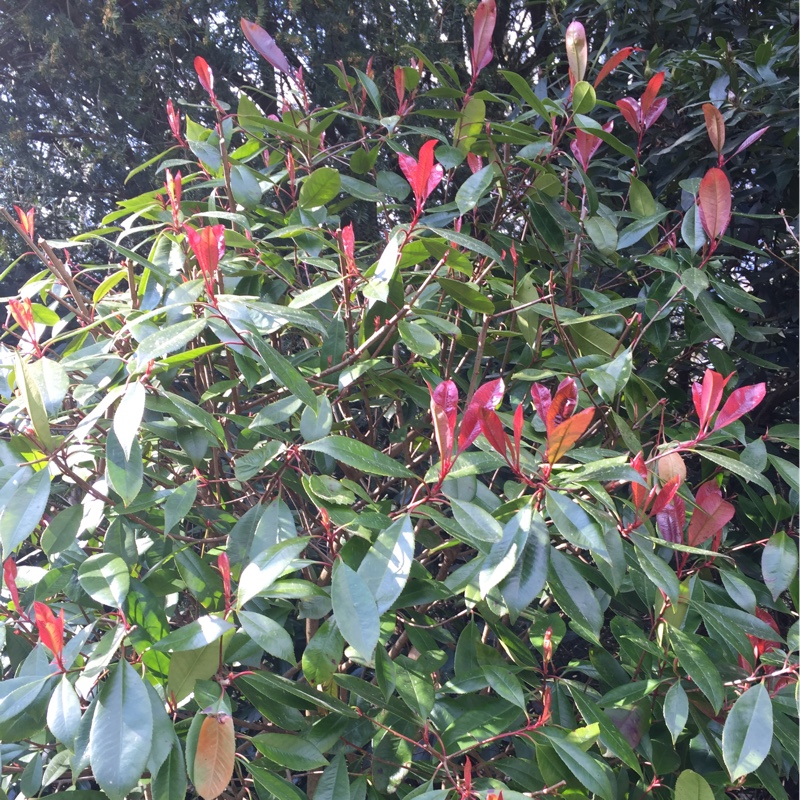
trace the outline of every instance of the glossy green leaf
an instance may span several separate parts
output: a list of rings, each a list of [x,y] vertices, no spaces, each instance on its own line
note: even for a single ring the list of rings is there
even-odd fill
[[[89,557],[80,566],[78,572],[78,580],[84,591],[98,603],[117,608],[122,608],[130,587],[130,574],[129,569],[125,562],[119,557],[109,553],[101,553]]]
[[[380,616],[373,593],[364,578],[341,561],[337,561],[333,573],[331,592],[331,598],[337,625],[343,637],[363,662],[371,663],[380,635]]]
[[[329,167],[319,167],[312,172],[303,182],[301,186],[298,203],[300,208],[311,209],[322,206],[336,198],[339,193],[341,185],[341,179],[338,171]]]
[[[362,561],[357,571],[359,576],[373,595],[379,615],[390,609],[401,593],[408,579],[413,560],[415,539],[411,517],[407,514],[398,519],[390,526],[379,534]]]
[[[334,459],[368,474],[402,478],[414,478],[413,474],[399,462],[380,452],[360,441],[341,436],[331,436],[303,445],[301,449],[324,453]]]
[[[39,524],[48,502],[50,491],[50,474],[47,468],[35,472],[29,467],[23,467],[14,471],[13,475],[0,489],[0,538],[3,560],[7,559],[12,552],[30,536]]]
[[[682,733],[688,720],[689,712],[689,704],[687,695],[678,679],[669,689],[664,698],[664,719],[671,736],[674,745],[677,740],[678,736]]]
[[[714,664],[692,637],[675,628],[671,628],[669,632],[670,640],[681,667],[709,700],[717,714],[724,700],[724,692],[721,678],[719,672]]]
[[[705,778],[691,770],[683,770],[676,781],[675,788],[675,800],[714,800],[715,795]]]
[[[763,579],[773,598],[777,599],[780,594],[788,588],[792,580],[797,577],[798,563],[798,547],[787,535],[784,531],[779,531],[771,536],[763,550],[761,561]]]
[[[106,443],[106,471],[109,483],[113,489],[122,499],[125,506],[129,505],[138,495],[143,485],[143,479],[144,475],[141,446],[137,438],[132,439],[130,446],[130,453],[127,457],[113,430],[108,432]]]
[[[763,682],[750,687],[736,700],[727,717],[722,731],[722,747],[725,764],[733,781],[756,770],[770,752],[773,734],[773,717],[772,704],[769,693]]]
[[[281,541],[263,551],[258,553],[243,570],[239,582],[237,600],[239,609],[243,606],[252,598],[265,591],[288,570],[293,568],[293,564],[308,544],[306,537],[297,539],[292,539]]]

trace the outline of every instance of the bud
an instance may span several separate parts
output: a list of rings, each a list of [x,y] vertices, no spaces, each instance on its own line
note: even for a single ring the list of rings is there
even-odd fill
[[[667,482],[676,476],[679,476],[681,482],[685,481],[687,472],[685,464],[680,454],[673,451],[658,459],[658,473],[659,477],[663,482]]]
[[[586,71],[588,60],[588,47],[584,27],[579,21],[575,20],[567,28],[565,39],[565,43],[571,76],[571,86],[575,83],[583,80]]]

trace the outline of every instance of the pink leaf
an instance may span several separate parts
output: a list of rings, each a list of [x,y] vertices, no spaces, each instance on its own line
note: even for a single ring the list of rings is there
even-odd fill
[[[571,142],[570,147],[573,154],[581,165],[584,171],[588,170],[589,165],[593,156],[600,147],[602,140],[598,137],[579,129],[575,131],[575,139]]]
[[[443,467],[443,473],[445,474],[451,463],[457,415],[458,391],[455,384],[451,379],[441,382],[431,393],[431,412],[434,424],[434,431]]]
[[[710,240],[714,240],[722,236],[730,223],[732,198],[730,184],[726,175],[721,169],[714,167],[707,172],[701,181],[698,196],[698,208],[702,226]]]
[[[723,499],[722,494],[714,481],[703,484],[697,492],[696,497],[697,506],[690,522],[687,534],[688,544],[693,547],[697,547],[710,538],[717,536],[725,525],[733,518],[735,511],[734,506]]]
[[[707,424],[719,406],[724,388],[733,375],[725,377],[713,370],[707,368],[701,385],[698,381],[692,384],[692,392],[695,409],[699,419],[699,424],[701,432],[705,430]]]
[[[738,147],[731,157],[735,156],[743,151],[760,138],[769,130],[769,126],[766,126],[747,137]]]
[[[546,455],[548,463],[553,464],[566,454],[590,426],[594,416],[595,408],[587,408],[559,424],[548,434]]]
[[[505,431],[501,420],[493,409],[485,408],[480,408],[479,412],[481,431],[484,435],[492,447],[502,456],[508,460],[508,453],[511,449],[511,443]]]
[[[674,543],[682,543],[686,517],[685,508],[685,502],[680,496],[676,495],[673,499],[671,503],[667,504],[663,510],[658,513],[656,518],[657,526],[662,537],[666,541]]]
[[[626,97],[616,101],[616,105],[623,116],[628,123],[636,133],[641,133],[641,128],[639,121],[640,110],[639,103],[635,99]]]
[[[658,72],[650,80],[641,98],[642,117],[646,119],[653,103],[663,83],[665,76],[665,72]]]
[[[766,387],[764,383],[760,383],[739,388],[733,391],[723,406],[715,422],[713,430],[718,430],[730,424],[760,404],[766,393]]]
[[[496,22],[496,0],[481,0],[476,10],[474,18],[473,31],[472,67],[473,77],[477,76],[481,69],[490,63],[492,56],[491,42]]]
[[[503,379],[496,379],[478,388],[464,414],[459,431],[458,452],[460,453],[474,441],[481,432],[481,421],[480,410],[484,408],[493,410],[501,403],[505,390]]]
[[[666,108],[667,104],[667,98],[656,98],[651,106],[644,116],[644,125],[645,129],[649,129],[657,120],[662,114]]]
[[[524,414],[523,405],[520,403],[517,407],[514,416],[514,462],[517,467],[519,467],[520,463],[521,441],[522,429],[524,421]]]
[[[394,68],[394,82],[398,103],[402,103],[405,95],[405,72],[404,68],[399,66]]]
[[[664,484],[662,489],[657,496],[650,511],[650,516],[656,515],[662,511],[674,498],[682,482],[681,476],[676,475]]]
[[[4,583],[10,594],[13,601],[16,612],[23,617],[25,616],[20,602],[18,591],[16,583],[17,569],[16,564],[13,558],[9,558],[4,562],[3,571]]]
[[[577,404],[577,387],[573,378],[569,377],[561,381],[550,405],[545,420],[546,429],[549,437],[558,426],[572,415]]]
[[[194,67],[198,76],[201,85],[212,99],[215,98],[213,87],[213,75],[208,64],[204,58],[197,56],[194,60]]]
[[[719,155],[722,152],[725,142],[726,133],[725,128],[725,122],[719,110],[712,103],[706,103],[702,105],[707,132],[712,146]]]
[[[594,82],[595,88],[615,69],[634,52],[640,50],[640,48],[632,47],[624,47],[607,60],[598,74]]]
[[[421,212],[428,197],[431,193],[442,180],[444,173],[442,166],[434,163],[434,150],[438,143],[436,140],[430,140],[420,147],[418,160],[402,153],[398,157],[399,165],[410,185],[415,196],[417,213]]]
[[[584,26],[579,21],[575,20],[568,26],[565,37],[565,44],[568,62],[571,75],[575,82],[582,81],[585,75],[588,59],[588,48]]]
[[[531,395],[534,407],[543,423],[546,423],[547,414],[552,401],[551,391],[543,384],[535,383],[531,387]]]
[[[345,258],[345,266],[349,275],[358,276],[358,269],[355,260],[355,241],[353,225],[354,224],[350,223],[341,230],[341,236],[342,246]]]
[[[631,487],[632,499],[637,512],[643,513],[647,504],[648,490],[646,486],[632,482]],[[643,455],[640,451],[631,461],[632,468],[647,482],[648,472]]]
[[[263,57],[276,69],[290,76],[294,75],[294,71],[271,35],[260,26],[241,17],[240,23],[245,36],[255,50]]]

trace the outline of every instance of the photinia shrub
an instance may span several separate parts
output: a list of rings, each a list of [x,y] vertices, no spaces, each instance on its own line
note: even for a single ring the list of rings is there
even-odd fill
[[[703,109],[711,160],[703,178],[655,193],[660,122],[669,109],[669,74],[657,70],[635,98],[601,97],[601,84],[613,69],[638,69],[642,56],[631,46],[598,62],[578,21],[566,29],[566,74],[553,74],[545,94],[508,71],[505,95],[478,89],[493,59],[494,0],[482,0],[476,11],[469,87],[419,52],[387,76],[334,66],[344,99],[334,108],[314,108],[304,81],[265,30],[243,19],[246,38],[279,72],[281,116],[262,114],[258,89],[243,89],[236,110],[218,100],[208,63],[194,61],[208,106],[166,112],[176,145],[158,161],[160,187],[130,200],[64,250],[43,238],[34,210],[3,215],[44,268],[11,300],[0,353],[0,542],[4,567],[0,735],[5,796],[300,799],[590,797],[605,800],[767,794],[782,799],[797,776],[798,597],[796,427],[751,423],[769,389],[769,359],[759,359],[764,381],[743,379],[742,338],[762,337],[759,302],[727,267],[735,241],[725,240],[738,189],[725,169],[760,132],[730,131],[715,105]],[[77,261],[84,244],[108,248],[108,263]],[[325,136],[337,119],[352,137]]]

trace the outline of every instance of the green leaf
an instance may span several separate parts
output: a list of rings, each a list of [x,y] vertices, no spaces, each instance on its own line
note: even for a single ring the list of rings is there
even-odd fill
[[[397,692],[410,710],[424,720],[428,718],[435,704],[435,692],[432,680],[429,675],[422,674],[414,668],[414,662],[402,657],[395,662],[395,677]]]
[[[669,213],[665,211],[645,217],[630,224],[623,229],[619,234],[617,249],[622,250],[627,248],[637,243],[660,223]]]
[[[607,402],[611,402],[626,386],[631,374],[633,362],[631,349],[627,348],[621,352],[609,363],[586,371],[586,373],[596,385],[603,399]]]
[[[64,675],[51,696],[47,711],[47,724],[50,730],[59,742],[63,743],[68,749],[73,749],[75,739],[82,716],[80,699],[66,675]]]
[[[303,650],[302,659],[303,674],[312,686],[328,683],[336,672],[341,661],[345,643],[333,617],[328,617],[314,634],[311,640]]]
[[[206,646],[195,650],[179,651],[171,654],[169,661],[167,692],[179,703],[190,695],[194,690],[197,681],[210,679],[219,669],[220,653],[220,646],[216,641]]]
[[[461,185],[456,194],[455,201],[461,215],[464,215],[476,207],[484,195],[495,181],[495,165],[491,163],[473,174]]]
[[[526,506],[513,517],[504,527],[502,538],[491,547],[478,573],[478,583],[482,599],[509,574],[522,556],[531,529],[532,507]]]
[[[46,450],[51,450],[54,445],[54,441],[50,431],[49,423],[44,398],[46,392],[36,377],[44,377],[33,369],[31,364],[20,357],[19,352],[15,352],[15,373],[17,377],[17,385],[20,391],[22,401],[31,419],[31,423],[38,439]]]
[[[165,519],[164,530],[166,535],[186,516],[193,507],[197,494],[198,484],[197,478],[181,484],[174,489],[167,498],[164,504],[164,515]]]
[[[490,688],[498,695],[514,705],[524,710],[527,705],[522,686],[518,678],[503,665],[484,664],[481,668]]]
[[[274,657],[295,664],[294,647],[291,636],[284,628],[268,616],[251,612],[239,611],[237,616],[246,634],[266,652]]]
[[[618,236],[616,228],[612,222],[604,217],[595,216],[587,218],[584,223],[586,231],[593,243],[601,254],[607,256],[613,256],[616,252],[618,241]]]
[[[464,542],[483,552],[488,552],[491,546],[499,542],[503,535],[503,527],[485,509],[478,505],[452,497],[450,501],[454,519],[459,526],[464,532]]]
[[[176,798],[185,797],[187,788],[186,767],[180,743],[176,739],[172,744],[167,757],[160,766],[157,772],[151,779],[151,786],[152,800],[172,800]]]
[[[5,723],[22,714],[29,706],[33,705],[39,696],[44,693],[46,686],[56,676],[50,675],[22,675],[15,678],[9,678],[0,683],[0,723]]]
[[[571,774],[584,786],[592,792],[605,800],[612,800],[616,795],[612,788],[607,767],[561,734],[548,729],[542,732]]]
[[[371,663],[380,635],[380,615],[373,595],[364,579],[339,559],[335,564],[332,578],[331,599],[337,625],[342,635],[360,659],[366,663]]]
[[[96,781],[111,800],[123,800],[137,785],[146,765],[150,750],[153,727],[151,706],[147,691],[140,677],[126,660],[122,658],[111,670],[108,678],[101,687],[91,726],[89,745],[92,770]]]
[[[143,484],[143,469],[142,450],[138,438],[134,438],[130,445],[130,453],[127,458],[123,449],[113,429],[108,431],[106,441],[106,470],[109,483],[111,487],[122,499],[126,507],[138,496]]]
[[[289,769],[304,772],[327,766],[328,762],[324,755],[312,744],[299,736],[275,733],[263,733],[253,738],[252,742],[259,752],[275,763]]]
[[[761,562],[763,579],[774,600],[784,591],[788,588],[792,581],[797,576],[798,566],[798,548],[783,530],[771,536],[763,550]]]
[[[749,688],[736,700],[727,717],[722,731],[722,747],[724,760],[733,781],[756,770],[762,763],[770,751],[773,738],[773,718],[772,703],[767,688],[763,682]]]
[[[511,621],[515,622],[520,613],[528,607],[543,589],[547,576],[549,564],[549,534],[544,521],[538,512],[533,512],[528,522],[528,538],[521,555],[511,571],[500,583],[498,588],[509,611]]]
[[[254,556],[250,562],[243,570],[240,578],[237,597],[237,604],[240,609],[252,598],[265,591],[286,572],[308,544],[308,537],[303,537],[279,542]]]
[[[127,387],[114,415],[113,429],[126,459],[130,459],[131,446],[140,426],[145,406],[146,391],[143,385],[138,381],[133,381]]]
[[[234,476],[238,481],[247,482],[256,476],[279,455],[286,451],[286,444],[277,440],[272,440],[236,458],[234,469]],[[306,410],[313,412],[312,406],[306,406]]]
[[[230,169],[230,181],[232,193],[236,203],[247,209],[255,208],[258,204],[262,195],[262,191],[258,180],[250,169],[242,165],[233,164]]]
[[[431,227],[429,230],[453,244],[487,257],[498,263],[502,263],[503,259],[498,252],[483,242],[468,235],[450,230]]]
[[[313,171],[302,183],[299,195],[298,204],[301,209],[313,209],[324,205],[337,197],[341,187],[341,179],[338,171],[329,167],[320,167]]]
[[[719,672],[713,663],[697,643],[688,635],[675,628],[670,628],[669,635],[671,644],[681,666],[692,680],[709,700],[715,712],[718,713],[724,701],[724,691],[722,681]]]
[[[702,225],[696,204],[694,204],[685,212],[681,226],[681,235],[684,242],[692,253],[696,253],[706,242],[706,237]]]
[[[476,284],[469,282],[465,282],[444,278],[438,278],[437,280],[443,292],[461,305],[470,310],[485,314],[491,314],[495,312],[495,307],[491,300],[484,296]]]
[[[412,352],[427,358],[433,358],[437,356],[441,348],[439,340],[423,326],[418,323],[401,320],[398,325],[398,331],[402,340]]]
[[[350,785],[347,764],[342,753],[339,753],[324,770],[320,778],[314,793],[314,800],[345,800],[350,797]]]
[[[674,800],[715,800],[715,796],[713,791],[707,781],[699,774],[691,770],[683,770],[676,781],[675,789]]]
[[[316,410],[317,406],[317,397],[313,390],[299,371],[281,354],[265,341],[262,341],[258,349],[268,368],[278,382],[306,404]]]
[[[680,582],[672,569],[653,549],[647,541],[632,534],[631,539],[634,543],[634,547],[637,559],[645,574],[656,586],[668,596],[673,606],[677,606],[680,593]]]
[[[571,562],[570,558],[554,548],[550,548],[550,562],[549,583],[558,604],[579,627],[578,633],[588,635],[592,641],[599,642],[599,633],[603,623],[603,614],[597,599],[589,585]]]
[[[408,579],[414,555],[414,532],[410,516],[405,514],[380,533],[362,561],[357,571],[364,583],[372,594],[379,614],[389,610],[401,593]]]
[[[203,318],[174,323],[164,327],[145,337],[139,344],[135,352],[138,369],[143,371],[151,361],[156,360],[185,347],[205,329],[207,321]]]
[[[588,82],[581,80],[576,83],[573,89],[572,106],[574,113],[579,114],[587,114],[592,111],[596,104],[596,96],[594,88]]]
[[[748,482],[752,482],[764,489],[774,498],[775,495],[773,486],[765,477],[747,464],[727,455],[723,455],[715,451],[699,448],[693,451],[715,464],[722,467]]]
[[[680,680],[676,680],[667,692],[664,699],[664,719],[671,736],[674,745],[678,737],[683,731],[688,720],[689,710],[688,696],[682,686]]]
[[[368,474],[401,478],[415,478],[414,474],[404,466],[400,461],[393,459],[358,440],[350,439],[345,436],[331,436],[303,445],[301,449],[325,453],[335,460]]]
[[[547,489],[546,498],[546,510],[552,520],[555,531],[576,546],[585,549],[590,549],[602,554],[606,554],[606,547],[600,526],[575,500],[557,491]]]
[[[233,624],[219,617],[209,615],[205,615],[173,631],[154,645],[154,649],[161,652],[178,652],[199,649],[219,639],[228,631],[233,629]]]
[[[735,334],[735,329],[734,325],[723,310],[723,306],[712,299],[710,294],[706,291],[701,291],[696,299],[696,305],[705,323],[723,340],[727,347],[731,347]]]
[[[102,553],[91,556],[80,565],[78,572],[78,580],[84,591],[98,603],[116,608],[122,608],[130,588],[130,575],[128,566],[121,558],[110,553]]]
[[[16,548],[29,537],[38,525],[46,508],[50,493],[50,476],[49,469],[45,468],[35,472],[29,467],[25,466],[15,471],[11,478],[0,488],[0,541],[2,545],[2,559],[7,559]]]
[[[695,300],[697,299],[701,292],[707,289],[709,284],[706,273],[698,269],[692,268],[684,270],[681,274],[681,281]]]

